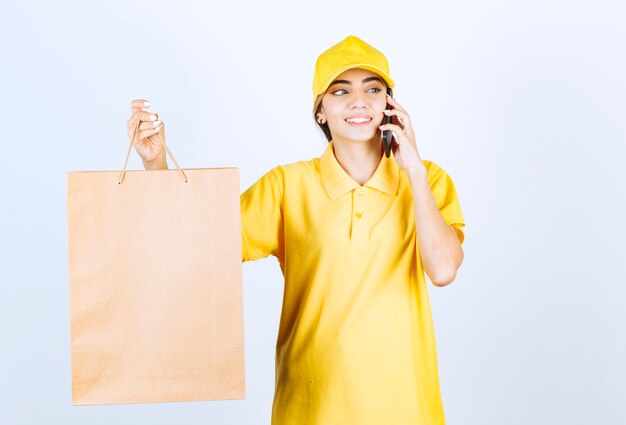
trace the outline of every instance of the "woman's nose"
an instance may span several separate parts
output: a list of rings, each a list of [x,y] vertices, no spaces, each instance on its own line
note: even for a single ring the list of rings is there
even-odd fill
[[[348,106],[352,109],[355,108],[361,108],[366,106],[366,102],[365,99],[364,94],[357,92],[353,92]]]

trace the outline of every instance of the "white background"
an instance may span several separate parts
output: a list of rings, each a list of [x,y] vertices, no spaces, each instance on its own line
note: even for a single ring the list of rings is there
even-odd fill
[[[127,144],[125,128],[131,98],[149,98],[168,128],[168,142],[182,167],[239,166],[242,190],[275,165],[319,156],[327,144],[311,118],[313,67],[318,54],[351,33],[364,39],[387,54],[396,84],[396,99],[411,113],[422,157],[438,162],[454,178],[467,222],[464,263],[455,282],[446,288],[429,287],[436,330],[443,400],[448,424],[625,424],[625,278],[621,267],[624,251],[626,96],[626,6],[620,1],[428,1],[202,2],[198,1],[16,2],[0,2],[0,232],[0,424],[269,424],[274,380],[274,352],[282,294],[281,274],[274,258],[244,265],[244,287],[247,400],[237,401],[71,407],[66,196],[66,171],[121,169]],[[129,168],[142,168],[135,153]]]

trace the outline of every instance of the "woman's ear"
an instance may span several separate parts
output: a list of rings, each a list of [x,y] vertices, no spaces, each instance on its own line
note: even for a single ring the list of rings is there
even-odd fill
[[[316,121],[321,125],[325,124],[326,122],[326,118],[322,108],[321,109],[321,106],[316,115]]]

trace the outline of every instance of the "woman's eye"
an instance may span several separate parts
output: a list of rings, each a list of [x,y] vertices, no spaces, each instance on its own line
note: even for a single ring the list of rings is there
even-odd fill
[[[344,89],[338,89],[340,90],[336,90],[332,92],[335,95],[343,95],[347,93],[348,92]]]
[[[373,93],[378,93],[382,91],[383,90],[377,87],[373,87],[369,89],[368,88],[368,92]]]

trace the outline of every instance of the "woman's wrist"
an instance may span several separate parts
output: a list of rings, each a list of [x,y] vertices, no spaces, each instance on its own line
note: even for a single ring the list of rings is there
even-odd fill
[[[404,169],[410,181],[422,179],[428,179],[428,172],[426,168],[420,160],[418,163],[411,167]]]

